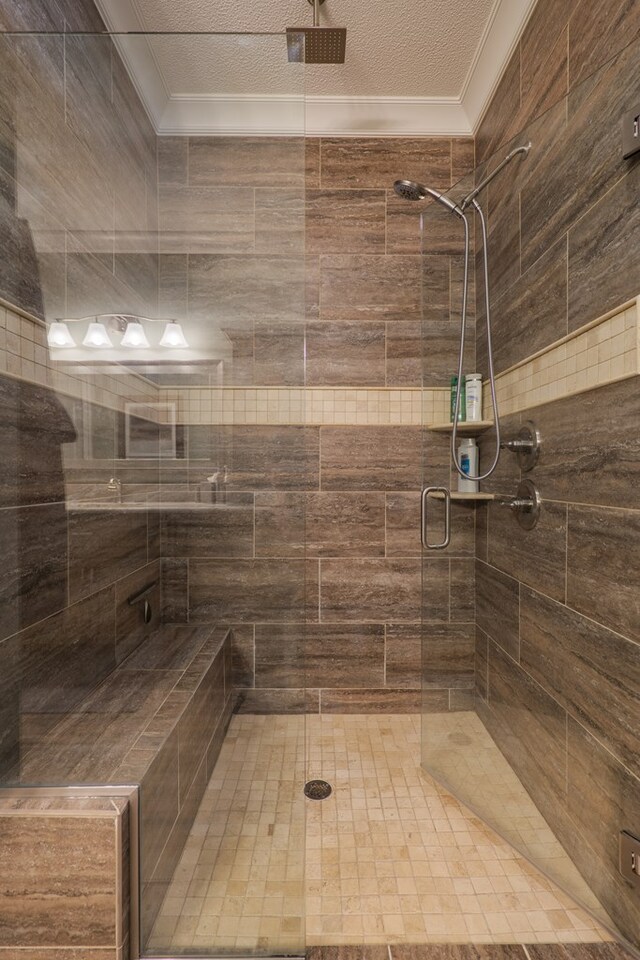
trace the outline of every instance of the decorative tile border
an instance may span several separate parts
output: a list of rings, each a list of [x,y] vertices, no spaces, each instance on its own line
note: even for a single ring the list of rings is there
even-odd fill
[[[373,426],[418,425],[449,420],[449,390],[444,388],[369,388],[239,387],[160,389],[126,370],[116,376],[112,370],[103,374],[77,367],[71,375],[50,359],[44,325],[0,305],[0,373],[48,387],[62,394],[123,411],[128,402],[173,403],[177,422],[186,424],[271,425],[364,425]],[[640,297],[625,304],[498,375],[496,383],[500,414],[507,415],[640,374]],[[485,388],[484,419],[492,419],[490,391]]]
[[[596,388],[640,373],[640,297],[607,314],[500,374],[496,379],[497,396],[500,413],[506,415]],[[492,406],[489,391],[485,389],[484,417],[492,419]]]
[[[422,390],[418,388],[411,389],[313,388],[232,388],[195,389],[160,390],[160,400],[176,403],[178,422],[189,424],[269,425],[286,424],[323,425],[418,425],[448,416],[449,391],[442,389]]]
[[[449,421],[449,389],[346,388],[229,388],[161,390],[161,399],[176,403],[178,422],[190,424],[239,424],[376,425],[416,425]],[[506,415],[640,374],[640,302],[639,298],[625,304],[500,374],[496,382],[500,412]],[[489,390],[485,389],[484,419],[492,419],[492,408]]]

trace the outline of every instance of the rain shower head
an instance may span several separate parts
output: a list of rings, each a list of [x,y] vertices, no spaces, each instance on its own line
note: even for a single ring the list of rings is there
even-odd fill
[[[457,205],[447,197],[440,193],[417,182],[406,180],[397,180],[394,184],[394,189],[396,194],[403,199],[411,201],[416,201],[425,199],[431,197],[443,205],[452,212],[462,217],[463,213]]]
[[[307,64],[344,64],[346,54],[346,28],[319,27],[319,6],[326,0],[307,0],[314,6],[314,26],[302,27],[287,27],[287,38],[288,58],[290,62],[303,62]]]

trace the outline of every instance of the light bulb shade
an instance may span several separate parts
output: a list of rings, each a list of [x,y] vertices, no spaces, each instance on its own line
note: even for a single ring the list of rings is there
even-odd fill
[[[114,346],[104,325],[99,322],[95,321],[90,323],[86,334],[83,340],[83,345],[87,347],[100,348],[108,348]]]
[[[160,341],[162,347],[178,349],[188,348],[189,344],[183,332],[181,325],[176,321],[170,321],[167,325]]]
[[[72,348],[76,345],[66,323],[59,321],[55,321],[50,324],[47,333],[47,340],[50,347],[55,348]]]
[[[130,348],[149,348],[149,343],[143,327],[141,323],[136,321],[128,321],[124,335],[121,342],[122,346]]]

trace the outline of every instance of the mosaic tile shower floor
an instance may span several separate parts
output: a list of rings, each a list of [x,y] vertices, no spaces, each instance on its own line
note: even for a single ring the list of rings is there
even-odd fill
[[[420,718],[411,716],[242,716],[234,717],[213,775],[151,936],[149,949],[177,952],[302,952],[306,944],[340,945],[385,943],[592,942],[611,939],[608,933],[449,794],[420,772]],[[333,796],[319,803],[303,798],[303,780],[320,776],[334,784]],[[473,714],[468,714],[470,733],[477,735]],[[457,731],[465,720],[456,715]],[[522,789],[524,806],[531,802]]]

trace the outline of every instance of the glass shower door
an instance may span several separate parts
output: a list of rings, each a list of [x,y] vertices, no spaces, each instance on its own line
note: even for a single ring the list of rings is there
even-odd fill
[[[514,519],[511,532],[508,512],[490,501],[491,495],[514,496],[521,476],[515,458],[504,450],[494,475],[481,483],[478,499],[458,497],[458,475],[452,464],[450,412],[450,377],[457,373],[464,279],[464,235],[462,221],[435,202],[428,205],[423,216],[423,386],[425,418],[423,449],[423,485],[443,485],[451,491],[450,543],[446,550],[423,549],[422,673],[423,696],[421,757],[423,770],[486,823],[516,851],[604,923],[611,922],[572,859],[573,850],[560,831],[551,829],[556,798],[546,786],[544,770],[531,761],[530,753],[539,751],[536,738],[554,723],[558,733],[559,750],[544,761],[558,771],[563,765],[564,723],[556,723],[555,706],[528,677],[527,702],[515,682],[520,653],[518,585],[507,570],[494,570],[490,564],[491,530],[507,528],[507,536],[524,549],[523,532]],[[519,274],[519,246],[509,231],[519,222],[522,182],[539,158],[535,148],[563,119],[566,106],[562,101],[510,144],[446,193],[458,204],[513,148],[532,141],[531,158],[510,166],[478,198],[488,219],[488,248],[495,355],[498,375],[505,348],[505,320],[504,292]],[[477,216],[468,208],[471,237],[467,337],[463,372],[480,372],[486,384],[488,374],[482,236]],[[430,543],[442,540],[444,510],[442,502],[430,498],[427,525]],[[478,434],[481,473],[488,468],[495,453],[495,431],[491,428]],[[501,416],[503,437],[515,436],[520,426],[520,416]],[[506,647],[491,641],[483,629],[488,626]],[[471,435],[472,429],[460,428],[460,438]],[[491,419],[491,409],[485,406],[484,417]]]
[[[314,452],[304,421],[305,200],[304,65],[288,62],[286,35],[122,35],[78,34],[3,35],[1,54],[8,78],[1,104],[2,225],[9,242],[0,275],[5,462],[2,488],[7,575],[4,590],[0,774],[3,786],[30,788],[140,783],[140,904],[143,956],[297,955],[304,952],[305,619],[318,598],[305,557],[305,499]]]
[[[167,543],[169,567],[178,574],[187,567],[189,626],[215,622],[232,631],[225,683],[234,685],[234,710],[216,762],[207,766],[207,780],[172,871],[155,871],[147,888],[152,905],[142,938],[150,955],[265,956],[304,953],[305,695],[304,636],[309,572],[305,560],[305,491],[307,487],[308,439],[303,417],[291,407],[304,385],[304,202],[305,196],[304,65],[288,62],[285,35],[242,35],[146,38],[149,49],[161,63],[181,63],[181,87],[198,93],[191,107],[199,110],[194,135],[159,137],[161,297],[167,310],[185,315],[199,344],[212,346],[217,363],[179,364],[156,373],[163,389],[182,409],[188,483],[208,498],[211,483],[214,502],[203,513],[221,516],[205,536],[180,524]],[[184,464],[167,464],[163,479],[168,491],[181,482]],[[268,109],[260,99],[265,90],[275,95]],[[261,135],[235,135],[250,126]],[[206,133],[210,126],[223,127],[221,134]],[[255,111],[276,110],[272,118]]]
[[[445,782],[449,779],[446,763],[454,757],[449,739],[452,719],[457,715],[468,716],[474,705],[474,627],[475,609],[474,585],[475,503],[456,499],[457,475],[451,464],[450,379],[457,373],[460,337],[460,318],[464,269],[464,235],[462,222],[441,204],[427,203],[421,218],[423,291],[422,328],[423,413],[424,426],[422,460],[423,488],[443,487],[451,492],[449,531],[445,529],[446,504],[435,496],[423,497],[425,516],[422,556],[422,764]],[[473,255],[471,255],[468,306],[468,328],[464,365],[466,372],[475,369],[475,328]],[[443,544],[447,534],[451,541],[442,549],[433,549],[426,544]],[[455,194],[463,195],[470,182],[456,186]]]

